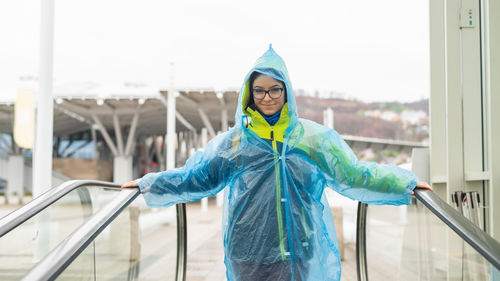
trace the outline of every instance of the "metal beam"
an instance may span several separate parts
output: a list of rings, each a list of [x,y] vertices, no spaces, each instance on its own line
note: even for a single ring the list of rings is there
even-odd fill
[[[208,130],[211,136],[211,137],[215,137],[215,132],[206,114],[202,109],[198,107],[198,111],[201,118],[205,126]]]
[[[199,105],[199,103],[190,98],[185,96],[186,95],[179,94],[178,98],[179,97],[182,100],[186,102],[192,106],[198,107]]]
[[[86,126],[75,126],[75,124],[68,124],[64,126],[59,126],[58,125],[57,130],[54,131],[54,134],[58,136],[66,136],[83,131],[88,130],[89,126],[85,125]]]
[[[166,161],[166,168],[171,169],[175,168],[175,156],[176,122],[175,124],[176,99],[173,74],[174,70],[173,68],[173,64],[171,64],[171,69],[170,86],[168,94],[167,119],[167,123],[166,130],[167,134],[166,145],[167,150]]]
[[[122,136],[121,129],[118,118],[117,113],[113,114],[113,121],[115,133],[116,140],[117,140],[119,155],[123,155],[124,153],[123,141]]]
[[[113,153],[114,156],[118,156],[119,155],[115,145],[114,144],[106,130],[99,119],[95,114],[91,113],[91,115],[98,127],[102,134],[104,138],[106,143]]]
[[[69,112],[77,113],[79,115],[84,116],[88,116],[91,112],[91,108],[89,107],[73,104],[73,103],[67,100],[65,100],[62,104],[54,106],[58,109],[65,109]],[[66,113],[65,111],[61,110],[60,110],[61,112]]]
[[[196,129],[181,115],[176,109],[176,116],[177,120],[178,120],[188,129],[193,132],[196,132]]]
[[[54,0],[41,0],[41,17],[40,34],[39,73],[36,115],[35,143],[33,151],[33,170],[32,187],[33,197],[37,196],[52,187],[52,159],[53,125],[53,58],[54,28]],[[44,239],[39,237],[37,240],[39,250],[46,246],[41,244]]]
[[[138,107],[136,111],[134,114],[131,124],[130,128],[126,145],[125,154],[125,156],[129,156],[131,153],[132,145],[134,141],[137,125],[139,117],[139,109]]]
[[[196,129],[180,114],[176,109],[175,113],[176,117],[185,127],[194,132],[196,132]],[[168,103],[163,96],[160,96],[159,100],[162,102],[165,107],[168,107]],[[189,100],[190,102],[194,102],[195,101]],[[196,104],[195,102],[196,106],[198,106],[197,102]]]

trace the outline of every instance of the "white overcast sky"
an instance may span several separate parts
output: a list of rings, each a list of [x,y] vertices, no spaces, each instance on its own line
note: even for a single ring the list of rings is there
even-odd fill
[[[175,62],[175,82],[177,87],[206,87],[218,89],[239,88],[245,75],[259,56],[267,49],[269,42],[286,61],[294,88],[309,91],[333,91],[366,101],[412,101],[429,96],[429,70],[428,1],[414,0],[369,0],[289,1],[182,0],[175,1],[153,0],[55,0],[54,78],[58,83],[90,81],[106,84],[129,82],[142,83],[165,88],[169,83],[169,62]],[[0,95],[10,95],[11,89],[17,87],[20,76],[38,76],[40,13],[40,0],[0,1]]]

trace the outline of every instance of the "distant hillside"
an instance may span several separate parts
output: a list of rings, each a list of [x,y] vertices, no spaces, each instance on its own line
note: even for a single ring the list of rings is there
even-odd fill
[[[422,134],[416,126],[406,126],[400,121],[389,121],[374,117],[365,116],[364,112],[371,111],[388,111],[392,112],[396,115],[400,114],[404,111],[424,111],[428,114],[428,99],[410,103],[385,102],[383,103],[366,103],[335,98],[329,99],[308,97],[304,96],[296,96],[298,106],[299,116],[302,118],[309,119],[319,123],[323,123],[323,111],[330,106],[334,111],[334,125],[336,130],[341,134],[379,138],[414,141],[420,141],[428,137],[426,132]]]

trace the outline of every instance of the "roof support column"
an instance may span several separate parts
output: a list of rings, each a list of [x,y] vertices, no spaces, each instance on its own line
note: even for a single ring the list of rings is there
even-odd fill
[[[207,128],[203,128],[201,132],[201,144],[203,148],[204,149],[205,149],[208,142],[208,139]],[[203,212],[207,212],[208,210],[208,198],[206,197],[201,199],[201,211]]]
[[[114,115],[114,125],[117,138],[118,148],[120,152],[119,156],[114,158],[114,182],[119,183],[124,183],[133,180],[133,148],[135,144],[135,135],[137,127],[139,116],[139,110],[141,106],[140,104],[134,113],[132,120],[131,126],[127,137],[127,141],[126,146],[124,151],[123,146],[121,131],[119,124],[117,115]]]
[[[226,132],[228,129],[228,114],[227,109],[223,109],[221,112],[221,130],[222,132]]]
[[[120,184],[122,184],[128,181],[132,180],[132,157],[124,155],[122,154],[123,149],[122,145],[122,151],[118,151],[115,145],[109,135],[107,131],[100,120],[95,114],[96,113],[91,113],[91,115],[97,125],[103,136],[108,146],[112,152],[114,156],[113,167],[113,182]],[[115,126],[118,123],[114,122]]]
[[[222,132],[226,132],[228,129],[228,116],[226,105],[226,103],[224,99],[224,94],[223,92],[219,92],[216,94],[222,106],[221,115],[221,130]]]
[[[114,157],[113,166],[113,182],[120,184],[122,184],[132,180],[132,171],[132,156],[119,155],[121,156],[116,156]]]
[[[53,71],[53,45],[54,23],[54,0],[41,0],[41,7],[40,41],[39,70],[39,86],[37,99],[36,116],[35,141],[33,152],[32,193],[34,198],[52,187],[52,155],[53,149],[52,145],[53,137],[53,99],[52,95]],[[48,253],[50,232],[48,221],[48,213],[44,212],[41,216],[36,216],[35,224],[40,233],[35,240],[36,248],[33,259],[37,261]]]
[[[327,127],[331,129],[334,129],[334,112],[332,108],[330,107],[327,108],[327,109],[323,111],[323,124]]]
[[[167,109],[167,129],[166,127],[167,136],[166,145],[167,151],[166,155],[167,169],[171,169],[175,168],[175,153],[176,133],[175,135],[176,129],[176,101],[175,90],[172,86],[168,91],[168,95],[167,102],[168,102]]]
[[[40,52],[39,85],[36,114],[36,126],[35,145],[33,151],[33,196],[35,197],[52,187],[52,152],[53,124],[53,100],[52,96],[53,70],[53,45],[54,23],[54,0],[42,0],[41,5]]]
[[[219,99],[223,108],[221,111],[221,131],[225,133],[228,129],[228,114],[225,101],[223,92],[217,93],[217,95]],[[224,193],[225,192],[221,191],[216,195],[216,204],[218,207],[222,207],[223,205]]]

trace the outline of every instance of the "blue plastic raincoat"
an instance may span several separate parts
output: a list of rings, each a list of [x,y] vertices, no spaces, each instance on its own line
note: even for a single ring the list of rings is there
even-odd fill
[[[246,77],[240,93],[235,119],[235,126],[228,131],[212,139],[203,151],[198,152],[188,159],[184,167],[145,175],[139,182],[139,186],[149,206],[160,207],[195,200],[214,195],[225,188],[223,234],[227,280],[340,280],[341,266],[337,240],[332,217],[324,192],[326,186],[349,198],[372,204],[409,204],[412,190],[417,184],[417,177],[410,172],[392,165],[382,165],[358,161],[352,151],[335,131],[311,121],[298,118],[296,102],[286,67],[281,57],[271,47],[257,61]],[[250,98],[249,76],[255,71],[284,82],[288,99],[282,110],[280,118],[274,126],[270,126],[258,112],[247,106]]]

